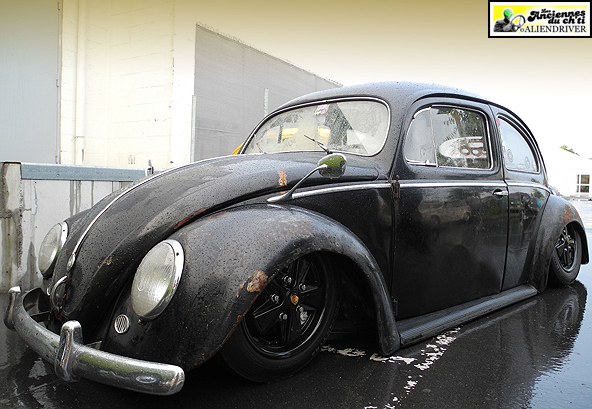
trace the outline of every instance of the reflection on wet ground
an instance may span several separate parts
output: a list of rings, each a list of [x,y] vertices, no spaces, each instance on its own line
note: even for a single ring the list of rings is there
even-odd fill
[[[376,347],[370,340],[362,339],[334,342],[304,371],[288,380],[270,385],[253,384],[236,377],[216,362],[209,363],[188,375],[184,390],[171,397],[153,397],[116,389],[84,380],[70,384],[59,381],[53,373],[53,368],[25,346],[16,334],[0,326],[0,407],[15,408],[141,408],[146,409],[167,407],[228,408],[270,407],[293,408],[413,408],[420,407],[457,408],[589,408],[592,400],[592,314],[586,308],[588,288],[592,288],[592,266],[582,266],[579,280],[571,287],[549,289],[541,295],[482,318],[423,343],[399,351],[394,357],[382,357],[375,354]],[[578,207],[587,225],[588,240],[592,243],[592,202],[578,202]],[[0,297],[0,308],[4,311],[7,298],[4,293]]]

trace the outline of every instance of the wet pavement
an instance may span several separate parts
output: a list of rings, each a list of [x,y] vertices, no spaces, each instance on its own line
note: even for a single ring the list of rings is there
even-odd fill
[[[179,394],[169,397],[154,397],[121,390],[84,380],[71,384],[60,381],[53,373],[53,368],[25,346],[16,334],[0,325],[0,408],[110,408],[242,408],[381,408],[591,408],[592,403],[592,312],[585,309],[588,298],[587,288],[592,288],[592,264],[582,266],[578,281],[570,287],[549,289],[540,295],[477,320],[422,343],[399,351],[396,355],[388,358],[375,355],[376,347],[370,340],[361,339],[330,344],[305,370],[288,380],[268,385],[255,384],[238,378],[214,361],[188,374],[184,388]],[[592,244],[592,202],[575,202],[587,226],[588,241]],[[3,313],[8,297],[3,293],[0,297],[0,308]]]

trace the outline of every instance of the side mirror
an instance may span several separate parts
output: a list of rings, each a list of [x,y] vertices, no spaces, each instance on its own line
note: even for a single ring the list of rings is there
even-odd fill
[[[347,160],[344,155],[337,153],[327,155],[319,160],[318,165],[319,174],[324,177],[332,178],[336,178],[340,177],[345,173]]]
[[[318,161],[317,166],[299,181],[298,181],[294,187],[289,191],[282,195],[269,198],[268,202],[274,203],[291,200],[294,192],[304,181],[317,171],[322,177],[335,178],[341,177],[344,173],[346,168],[346,159],[344,155],[336,153],[332,153],[322,158]]]

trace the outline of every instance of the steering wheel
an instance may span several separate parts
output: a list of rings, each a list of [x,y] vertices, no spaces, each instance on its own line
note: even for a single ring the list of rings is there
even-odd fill
[[[514,15],[511,21],[515,26],[513,27],[513,31],[517,31],[518,30],[526,23],[526,19],[524,15],[522,14],[516,14],[518,15]],[[518,18],[518,23],[515,23],[515,22]]]

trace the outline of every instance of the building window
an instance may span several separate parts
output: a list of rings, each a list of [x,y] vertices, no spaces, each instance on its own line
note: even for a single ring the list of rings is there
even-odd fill
[[[590,175],[577,175],[577,190],[575,190],[579,193],[589,193],[590,191]]]

